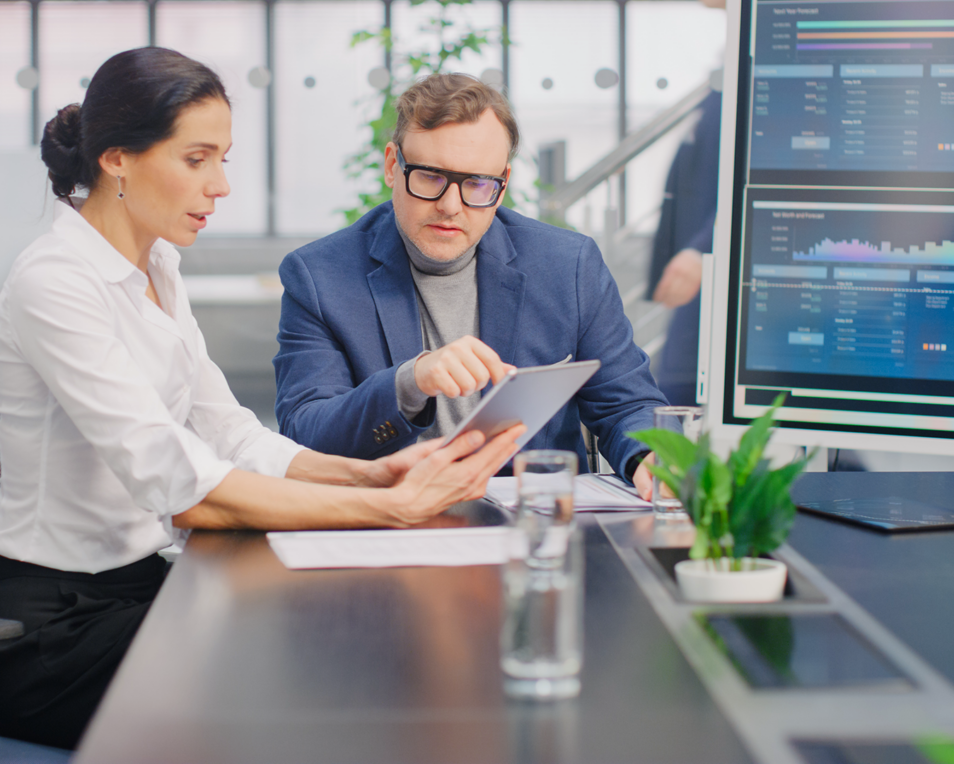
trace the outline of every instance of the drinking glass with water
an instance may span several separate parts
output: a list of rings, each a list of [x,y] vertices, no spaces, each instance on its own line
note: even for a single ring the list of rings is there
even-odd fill
[[[654,408],[654,427],[681,433],[693,442],[697,442],[702,430],[704,411],[702,407],[682,406],[665,406]],[[657,517],[686,517],[684,506],[657,477],[653,476],[652,499],[654,512]]]
[[[583,554],[573,515],[573,485],[577,470],[577,454],[560,451],[531,451],[516,456],[515,463],[519,500],[511,559],[504,570],[505,617],[501,637],[501,658],[506,691],[510,696],[543,699],[572,697],[580,692],[579,673],[582,661]]]
[[[565,551],[567,540],[574,526],[573,503],[574,482],[577,474],[577,455],[570,451],[538,450],[518,454],[514,461],[514,470],[518,487],[517,527],[525,532],[528,545],[526,562],[533,567],[545,567],[556,564]]]

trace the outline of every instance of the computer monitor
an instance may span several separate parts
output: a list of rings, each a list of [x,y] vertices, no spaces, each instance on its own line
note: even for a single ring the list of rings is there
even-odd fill
[[[711,352],[707,373],[710,420],[716,436],[733,438],[783,390],[789,395],[778,415],[777,441],[808,445],[954,455],[954,1],[941,0],[729,0],[718,210],[716,227]]]

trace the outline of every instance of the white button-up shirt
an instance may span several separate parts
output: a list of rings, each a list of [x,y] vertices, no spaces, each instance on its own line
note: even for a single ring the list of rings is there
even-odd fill
[[[301,447],[262,426],[251,412],[239,406],[218,367],[209,359],[202,334],[193,318],[178,267],[180,256],[166,241],[156,241],[147,266],[164,310],[146,298],[148,277],[115,249],[69,204],[58,202],[52,231],[36,240],[15,261],[0,294],[0,555],[62,570],[96,573],[132,563],[172,543],[171,517],[198,504],[234,468],[282,477]]]

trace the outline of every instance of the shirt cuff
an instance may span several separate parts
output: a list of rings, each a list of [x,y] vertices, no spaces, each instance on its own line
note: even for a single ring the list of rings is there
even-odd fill
[[[426,350],[399,366],[395,376],[396,397],[399,409],[406,420],[411,421],[424,409],[430,398],[418,388],[414,378],[414,365],[420,357],[431,352]]]
[[[287,473],[290,463],[297,454],[308,449],[286,437],[274,432],[267,432],[240,453],[235,459],[235,464],[239,469],[268,476],[284,478]]]
[[[187,529],[179,528],[173,525],[173,519],[176,515],[164,515],[162,518],[162,524],[172,544],[176,546],[180,551],[183,550],[191,532],[191,529]]]
[[[633,478],[637,469],[642,462],[651,452],[648,450],[634,455],[628,459],[625,468],[625,478],[628,482],[633,483]]]

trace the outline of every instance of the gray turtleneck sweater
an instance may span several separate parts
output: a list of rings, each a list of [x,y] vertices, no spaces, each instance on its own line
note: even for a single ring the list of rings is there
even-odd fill
[[[479,337],[479,312],[477,296],[476,263],[476,244],[454,260],[448,261],[435,260],[425,255],[397,226],[409,257],[420,313],[424,352],[436,350],[466,335]],[[437,396],[435,420],[432,426],[421,435],[422,440],[446,435],[480,403],[479,391],[467,397],[452,399],[442,395]],[[409,420],[419,415],[429,399],[417,386],[414,377],[414,365],[420,355],[401,365],[396,374],[396,391],[398,404],[402,414]]]

